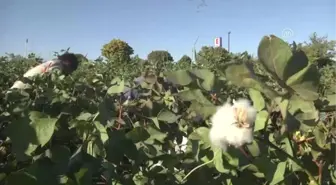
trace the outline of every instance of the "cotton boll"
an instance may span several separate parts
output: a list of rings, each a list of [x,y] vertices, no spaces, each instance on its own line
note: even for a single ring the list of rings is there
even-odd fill
[[[237,148],[245,144],[246,143],[251,143],[253,140],[253,132],[252,128],[240,128],[236,126],[238,125],[231,125],[226,129],[228,130],[224,133],[222,134],[225,134],[225,138],[228,144],[232,145]]]
[[[209,133],[209,137],[211,142],[214,146],[222,148],[225,151],[227,148],[228,143],[226,137],[227,128],[232,124],[236,122],[233,115],[233,110],[230,104],[226,103],[221,107],[217,108],[217,110],[215,114],[211,117],[212,126]]]
[[[209,136],[210,140],[214,146],[221,148],[226,151],[227,145],[232,145],[236,147],[239,147],[246,143],[251,143],[253,140],[253,127],[256,116],[256,111],[250,104],[248,100],[242,99],[237,100],[239,101],[233,101],[233,106],[229,103],[224,104],[223,106],[218,108],[215,114],[211,117],[212,126],[210,130]],[[242,124],[242,126],[239,125]]]
[[[177,153],[181,153],[181,152],[185,153],[187,148],[187,146],[188,138],[187,138],[183,136],[182,137],[182,141],[180,145],[178,145],[176,140],[174,140],[175,148],[175,152]]]
[[[245,118],[240,118],[242,120],[252,126],[253,126],[256,118],[257,110],[252,106],[251,105],[249,100],[245,99],[238,99],[237,101],[233,100],[233,108],[237,108],[239,110],[243,110],[243,111],[245,114],[246,115]],[[237,116],[239,117],[239,115]]]

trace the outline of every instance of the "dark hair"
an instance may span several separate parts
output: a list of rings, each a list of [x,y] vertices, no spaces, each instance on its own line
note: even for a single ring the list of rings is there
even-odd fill
[[[70,72],[72,72],[76,70],[79,64],[79,61],[75,54],[71,53],[65,53],[65,54],[58,56],[58,59],[64,64],[66,63],[67,65],[66,66]]]

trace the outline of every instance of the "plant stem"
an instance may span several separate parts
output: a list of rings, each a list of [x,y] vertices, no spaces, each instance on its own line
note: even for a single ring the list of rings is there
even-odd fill
[[[314,181],[314,183],[319,184],[312,174],[305,168],[303,164],[292,156],[288,154],[288,153],[284,151],[280,148],[269,141],[268,140],[257,137],[255,138],[259,140],[259,141],[264,143],[275,149],[280,152],[288,158],[290,159],[303,169],[303,170],[308,176],[310,180]]]
[[[213,159],[209,161],[197,166],[190,171],[182,180],[183,181],[185,181],[187,178],[189,176],[195,171],[200,168],[204,166],[213,162],[214,161],[214,157]]]

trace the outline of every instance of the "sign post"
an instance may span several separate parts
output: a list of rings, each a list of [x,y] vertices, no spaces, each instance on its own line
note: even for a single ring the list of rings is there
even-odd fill
[[[222,37],[216,37],[214,41],[215,47],[222,47]]]

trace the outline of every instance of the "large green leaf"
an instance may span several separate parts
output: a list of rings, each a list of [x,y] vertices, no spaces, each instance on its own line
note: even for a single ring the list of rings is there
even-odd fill
[[[225,169],[223,161],[223,152],[220,148],[216,148],[213,150],[214,154],[214,162],[213,162],[217,171],[223,173],[227,173],[228,171],[229,170]]]
[[[284,72],[284,76],[283,81],[284,81],[288,82],[286,84],[288,85],[290,81],[296,80],[298,76],[296,75],[300,73],[300,71],[304,71],[304,70],[309,64],[308,58],[304,52],[300,50],[296,51],[293,51],[293,55],[288,62]]]
[[[165,72],[165,74],[168,80],[175,84],[176,84],[184,86],[188,85],[192,83],[198,82],[198,85],[208,91],[212,90],[215,82],[215,77],[214,73],[207,69],[192,69],[188,70],[181,70]]]
[[[214,73],[207,69],[193,69],[188,71],[193,75],[194,75],[200,79],[201,79],[200,86],[201,87],[208,91],[211,91],[213,88],[215,81],[215,77]]]
[[[285,176],[284,177],[285,173],[287,162],[281,162],[277,164],[276,170],[273,177],[271,183],[270,181],[270,185],[275,185],[279,183],[284,180]]]
[[[300,71],[288,80],[288,84],[299,96],[305,100],[310,101],[314,101],[318,99],[318,95],[317,91],[319,82],[319,75],[316,66],[310,65]]]
[[[18,159],[24,160],[26,157],[31,155],[39,145],[44,146],[51,138],[54,132],[55,126],[58,119],[51,117],[41,112],[31,111],[28,115],[24,116],[10,124],[7,128],[6,131],[13,144],[13,150],[17,155]]]
[[[269,87],[255,78],[255,75],[250,64],[244,63],[241,64],[239,63],[226,64],[224,70],[225,78],[230,81],[234,84],[240,87],[251,88],[263,93],[269,98],[273,98],[277,96],[277,93]]]
[[[205,97],[200,89],[194,89],[192,90],[185,90],[178,93],[178,94],[176,95],[184,101],[190,101],[194,100],[202,104],[207,105],[214,105]]]
[[[52,118],[49,116],[45,114],[40,112],[32,111],[30,114],[31,125],[35,132],[37,139],[37,143],[43,146],[50,140],[54,132],[55,126],[56,123],[58,119],[54,118]]]
[[[123,92],[125,88],[125,82],[124,80],[116,79],[112,81],[112,85],[113,84],[108,90],[107,93],[110,94],[118,94]]]
[[[168,80],[175,84],[181,85],[185,86],[191,83],[192,81],[192,77],[190,76],[188,71],[186,70],[179,70],[177,71],[165,72],[165,74]]]
[[[258,51],[258,56],[260,61],[263,65],[271,74],[275,75],[282,80],[284,80],[284,78],[285,70],[292,56],[292,52],[291,49],[288,44],[281,39],[273,35],[268,35],[270,36],[264,36],[259,44]]]
[[[132,140],[135,143],[142,141],[143,141],[147,140],[150,136],[150,135],[145,128],[141,127],[137,127],[133,128],[130,132],[129,131],[126,135],[127,138]]]
[[[196,129],[195,128],[194,132],[191,133],[188,138],[191,140],[199,140],[203,142],[204,146],[204,148],[207,148],[211,146],[211,143],[209,137],[209,128],[204,127],[200,127]]]
[[[268,112],[265,110],[258,112],[256,118],[255,122],[254,131],[255,132],[259,131],[265,128],[265,125],[268,123],[266,123],[268,116]]]
[[[258,110],[256,111],[260,111],[266,107],[266,104],[264,99],[262,95],[259,91],[253,89],[249,89],[249,94],[253,102],[253,106]]]
[[[154,143],[153,142],[153,140],[159,141],[160,143],[164,143],[164,140],[167,136],[167,134],[160,131],[155,128],[154,128],[151,126],[150,125],[147,129],[147,131],[150,135],[150,139],[149,137],[146,142]]]
[[[179,116],[168,110],[164,109],[162,110],[161,110],[157,116],[157,119],[161,121],[164,121],[168,123],[173,123],[177,121],[177,119],[181,116]]]

